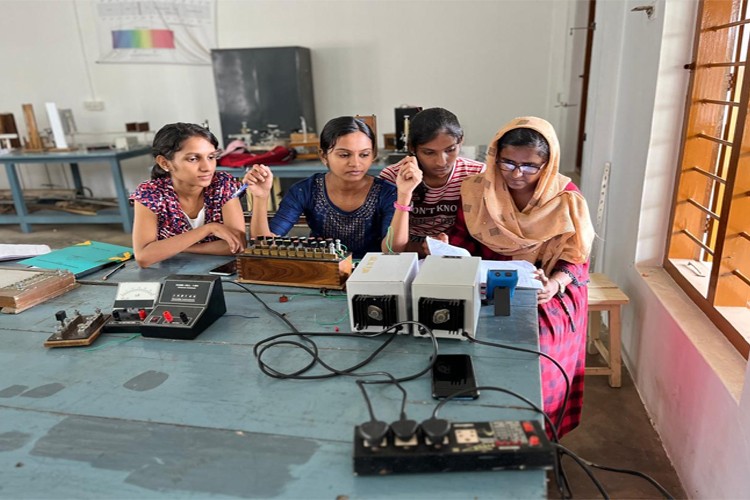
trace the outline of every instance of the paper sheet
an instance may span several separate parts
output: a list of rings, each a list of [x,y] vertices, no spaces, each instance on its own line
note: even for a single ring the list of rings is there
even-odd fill
[[[50,247],[46,245],[18,244],[0,244],[0,261],[5,260],[11,260],[32,257],[45,254],[51,251]]]
[[[526,261],[519,260],[515,261],[511,260],[503,261],[482,260],[481,269],[481,283],[485,286],[488,270],[516,270],[519,278],[517,288],[543,289],[542,283],[533,276],[533,273],[536,269],[534,265]],[[470,256],[470,254],[466,249],[448,244],[433,238],[427,236],[426,241],[432,255],[449,256]]]
[[[466,249],[448,244],[431,237],[426,237],[426,241],[431,255],[446,256],[470,256],[470,253]]]

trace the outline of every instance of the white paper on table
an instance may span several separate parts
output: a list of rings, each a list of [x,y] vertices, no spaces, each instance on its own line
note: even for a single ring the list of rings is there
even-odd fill
[[[51,252],[50,246],[46,245],[18,244],[0,244],[0,261],[5,260],[12,260],[37,256],[38,255],[42,255]]]
[[[431,255],[446,256],[470,256],[470,253],[466,249],[448,244],[431,237],[426,237],[426,241]]]
[[[498,261],[496,260],[482,260],[481,267],[481,283],[486,286],[487,275],[489,270],[517,270],[518,278],[517,288],[542,289],[543,287],[541,281],[535,278],[533,274],[536,269],[535,266],[527,261],[519,260]]]
[[[542,282],[535,278],[533,274],[536,269],[534,265],[526,261],[520,260],[512,261],[482,260],[481,267],[481,276],[480,280],[482,285],[486,285],[487,276],[488,270],[516,270],[518,275],[519,280],[517,286],[518,288],[543,289]],[[426,239],[431,255],[450,256],[470,256],[470,254],[466,249],[448,244],[434,238],[428,237]]]

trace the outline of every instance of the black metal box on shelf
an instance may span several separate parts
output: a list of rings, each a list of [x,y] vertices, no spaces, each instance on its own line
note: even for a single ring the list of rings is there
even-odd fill
[[[285,137],[301,128],[301,116],[305,120],[308,130],[299,132],[313,132],[316,124],[313,89],[311,54],[309,48],[294,46],[281,47],[217,49],[211,51],[212,63],[224,145],[230,142],[229,135],[238,133],[244,126],[255,131],[267,130],[269,124],[276,125]]]
[[[159,298],[155,304],[153,309],[144,320],[140,330],[144,337],[190,340],[194,339],[216,320],[226,312],[226,306],[220,277],[216,276],[196,275],[170,275],[165,279]]]

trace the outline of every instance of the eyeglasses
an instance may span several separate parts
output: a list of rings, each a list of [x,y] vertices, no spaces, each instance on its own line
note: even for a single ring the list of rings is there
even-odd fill
[[[512,161],[508,160],[499,160],[495,163],[503,170],[509,172],[513,172],[518,168],[523,175],[533,175],[539,172],[546,164],[546,162],[540,165],[532,164],[533,163],[518,164]]]

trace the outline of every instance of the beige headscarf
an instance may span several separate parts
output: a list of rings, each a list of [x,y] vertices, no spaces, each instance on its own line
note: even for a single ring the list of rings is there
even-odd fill
[[[461,186],[462,203],[468,230],[474,238],[497,253],[510,256],[515,260],[525,260],[535,264],[538,260],[549,277],[557,261],[561,259],[573,263],[583,263],[588,259],[595,232],[591,222],[586,201],[579,192],[564,191],[571,179],[559,173],[560,148],[558,139],[552,125],[543,119],[533,117],[521,117],[513,120],[497,132],[488,149],[485,173],[466,179]],[[543,169],[531,199],[523,210],[519,211],[496,164],[498,140],[506,133],[517,128],[530,128],[543,135],[550,147],[550,157]]]

